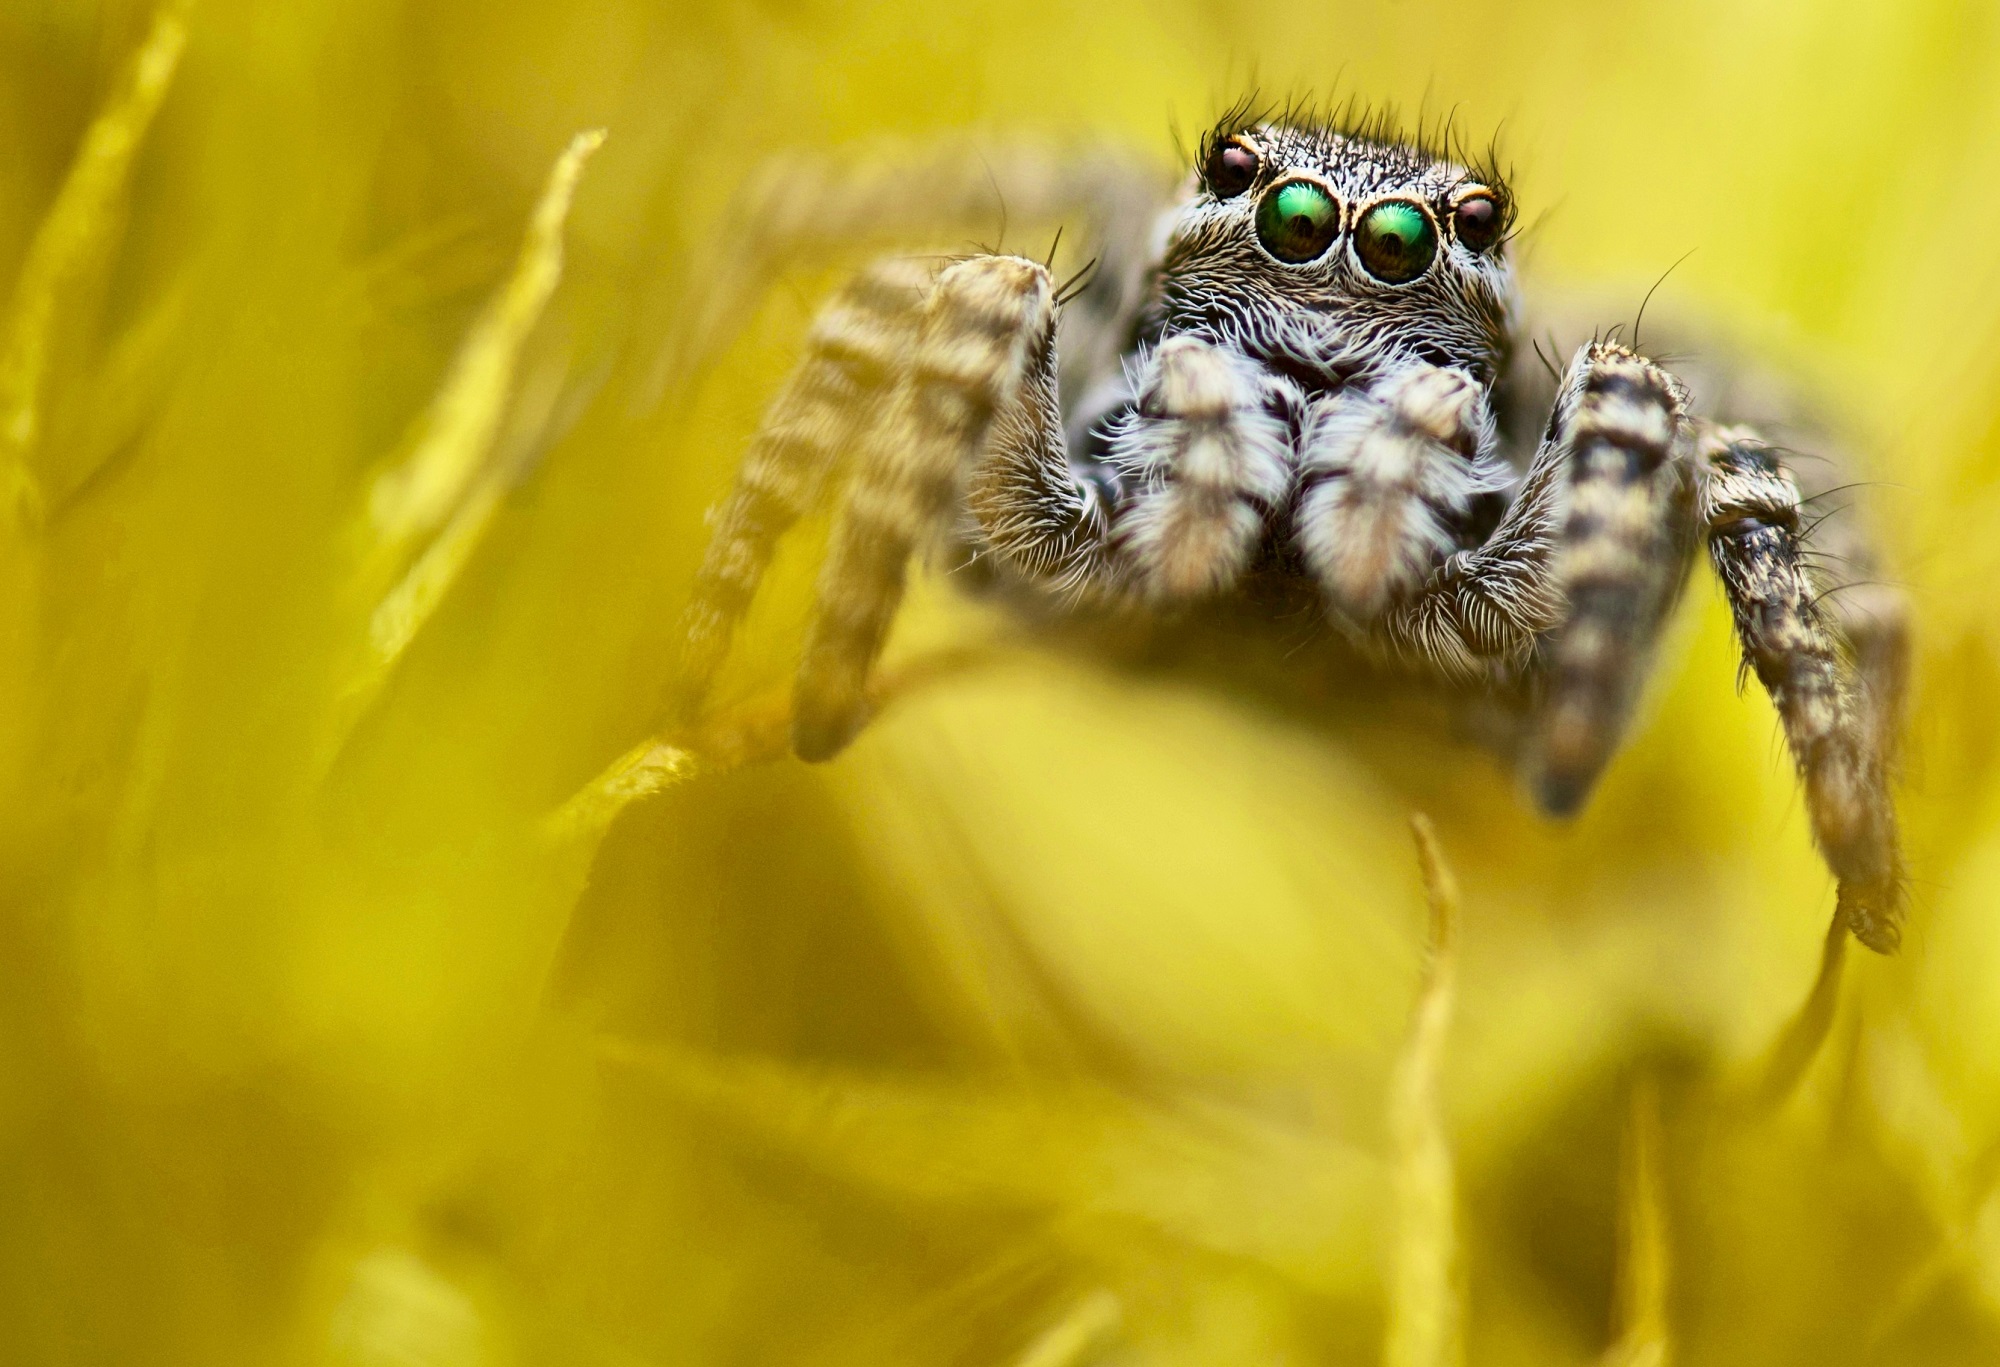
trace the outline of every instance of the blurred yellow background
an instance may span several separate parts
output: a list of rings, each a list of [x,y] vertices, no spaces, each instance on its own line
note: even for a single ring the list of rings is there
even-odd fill
[[[204,0],[193,10],[13,0],[0,15],[0,268],[18,279],[0,379],[6,475],[28,479],[0,564],[0,1362],[129,1364],[1342,1363],[1380,1360],[1398,1221],[1386,1097],[1417,994],[1426,923],[1406,814],[1429,811],[1465,890],[1455,1012],[1439,1086],[1457,1172],[1467,1362],[1594,1363],[1624,1333],[1631,1363],[1979,1363],[2000,1348],[2000,24],[2000,6],[1956,0],[1275,4],[1249,0],[485,4]],[[674,361],[676,329],[736,187],[780,151],[861,155],[889,140],[1117,139],[1162,161],[1253,80],[1267,91],[1344,91],[1503,130],[1526,220],[1525,281],[1594,283],[1631,302],[1691,248],[1655,305],[1705,310],[1831,389],[1876,456],[1878,516],[1917,604],[1918,660],[1906,807],[1914,909],[1899,959],[1853,954],[1827,1044],[1781,1107],[1733,1101],[1809,990],[1832,902],[1766,702],[1737,692],[1725,611],[1699,577],[1638,735],[1573,828],[1542,824],[1489,759],[1443,741],[1304,728],[1226,695],[1026,649],[913,697],[828,768],[783,763],[687,781],[582,834],[547,818],[646,732],[711,504],[828,282],[827,263],[782,274],[738,339],[696,370]],[[790,549],[731,676],[739,697],[784,678],[813,551]],[[383,532],[382,474],[428,461],[455,501],[400,540]],[[929,587],[896,650],[994,636],[995,622]],[[547,178],[575,133],[602,127],[564,227]],[[1653,1330],[1635,1334],[1633,1248],[1661,1255]],[[1625,1120],[1633,1091],[1658,1098],[1657,1142]]]

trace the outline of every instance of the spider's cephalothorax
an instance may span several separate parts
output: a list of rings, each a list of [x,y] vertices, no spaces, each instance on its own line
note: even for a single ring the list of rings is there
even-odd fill
[[[1776,448],[1749,427],[1696,413],[1686,384],[1632,349],[1601,337],[1580,344],[1548,395],[1518,358],[1515,291],[1505,255],[1513,202],[1495,170],[1374,123],[1232,114],[1206,136],[1179,196],[1148,202],[1145,177],[1104,159],[972,159],[976,175],[1041,217],[1090,212],[1100,269],[1067,296],[1040,262],[991,252],[957,262],[887,258],[862,273],[818,315],[798,370],[770,411],[724,504],[690,604],[678,708],[693,717],[783,531],[836,496],[840,509],[794,694],[794,749],[808,760],[836,754],[866,719],[865,689],[917,548],[954,546],[1012,591],[1061,612],[1110,609],[1163,622],[1195,605],[1267,612],[1274,580],[1315,599],[1339,638],[1378,667],[1418,672],[1518,717],[1517,763],[1547,810],[1574,811],[1613,753],[1667,612],[1703,544],[1731,602],[1746,661],[1777,703],[1848,924],[1872,947],[1892,948],[1898,935],[1900,865],[1888,785],[1902,666],[1900,600],[1879,591],[1866,605],[1835,605],[1802,553],[1801,494]],[[925,206],[977,199],[931,170],[914,184],[878,174],[856,192],[791,176],[777,199],[743,216],[774,241],[868,234]]]
[[[1233,348],[1323,389],[1414,361],[1463,369],[1490,384],[1504,357],[1513,284],[1501,248],[1511,214],[1508,193],[1493,171],[1477,172],[1400,145],[1326,129],[1261,125],[1207,141],[1199,174],[1200,190],[1175,218],[1163,265],[1159,317],[1167,333],[1193,335]]]

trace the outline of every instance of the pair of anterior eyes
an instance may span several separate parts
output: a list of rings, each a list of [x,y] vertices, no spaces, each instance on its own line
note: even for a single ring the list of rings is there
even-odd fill
[[[1275,259],[1290,264],[1305,264],[1323,257],[1340,235],[1344,217],[1341,202],[1319,182],[1303,178],[1279,179],[1262,193],[1254,218],[1259,242]],[[1415,200],[1385,199],[1363,210],[1352,228],[1355,254],[1369,274],[1389,284],[1404,284],[1423,276],[1435,259],[1439,244],[1439,229],[1428,207]],[[1477,254],[1497,244],[1502,230],[1503,215],[1493,195],[1477,187],[1459,194],[1452,207],[1451,230],[1458,241]],[[1220,199],[1234,198],[1251,187],[1260,166],[1256,151],[1234,140],[1216,148],[1206,169],[1210,189]]]

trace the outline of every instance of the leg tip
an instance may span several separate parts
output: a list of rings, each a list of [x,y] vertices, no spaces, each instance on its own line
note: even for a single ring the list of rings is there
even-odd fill
[[[1528,756],[1529,786],[1543,814],[1565,819],[1577,815],[1589,798],[1612,755],[1612,747],[1620,729],[1614,713],[1571,698],[1549,710]]]
[[[1572,774],[1545,773],[1537,777],[1532,784],[1532,790],[1538,806],[1546,816],[1559,819],[1573,818],[1581,810],[1592,788],[1589,779]]]
[[[796,707],[792,723],[792,748],[797,758],[809,763],[821,763],[833,759],[849,745],[865,724],[866,716],[859,709],[824,709],[811,706],[801,701]]]
[[[668,732],[683,732],[695,730],[702,719],[706,697],[705,690],[692,689],[677,681],[660,692],[654,711],[658,729]]]
[[[1842,881],[1839,887],[1837,907],[1855,938],[1872,951],[1885,955],[1896,954],[1901,942],[1901,910],[1895,888],[1863,885]]]

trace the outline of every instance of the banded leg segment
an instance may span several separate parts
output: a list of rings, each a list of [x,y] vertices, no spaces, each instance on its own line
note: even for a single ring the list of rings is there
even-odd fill
[[[1462,683],[1506,684],[1518,680],[1532,668],[1540,641],[1560,623],[1567,606],[1552,572],[1570,472],[1567,437],[1582,397],[1586,372],[1575,366],[1559,391],[1544,437],[1515,496],[1491,535],[1477,547],[1455,552],[1432,574],[1421,593],[1384,616],[1381,629],[1395,656],[1408,663],[1427,665]]]
[[[783,534],[821,503],[840,465],[882,411],[896,385],[918,333],[930,272],[921,262],[891,259],[879,262],[853,280],[820,313],[809,332],[804,355],[754,437],[729,495],[711,516],[712,534],[682,622],[682,655],[670,703],[675,722],[686,723],[695,718],[728,651],[736,627],[747,612]]]
[[[1267,408],[1265,376],[1249,362],[1190,335],[1168,340],[1153,354],[1137,406],[1111,435],[1109,462],[1139,486],[1139,492],[1117,522],[1117,544],[1140,593],[1159,601],[1185,600],[1225,591],[1241,577],[1271,511],[1281,505],[1291,483],[1285,424]]]
[[[1711,560],[1726,590],[1747,668],[1756,674],[1775,705],[1804,786],[1816,843],[1839,880],[1839,909],[1858,939],[1878,952],[1892,952],[1900,941],[1901,868],[1894,812],[1888,789],[1885,711],[1893,712],[1893,701],[1875,698],[1822,612],[1802,555],[1798,490],[1774,453],[1746,429],[1708,428],[1700,437],[1701,506]]]
[[[970,470],[966,488],[967,506],[987,545],[1009,569],[1031,583],[1070,599],[1113,593],[1117,572],[1110,555],[1109,531],[1117,501],[1114,488],[1080,478],[1069,463],[1058,389],[1057,357],[1051,340],[1032,355],[1020,389],[996,418],[985,457]]]
[[[1675,449],[1685,441],[1685,390],[1670,374],[1619,345],[1600,342],[1581,347],[1570,370],[1578,392],[1560,440],[1569,474],[1552,567],[1554,583],[1567,606],[1563,623],[1546,639],[1546,689],[1529,763],[1529,778],[1544,809],[1561,815],[1576,811],[1613,753],[1626,725],[1653,645],[1686,576],[1693,516],[1691,480]]]
[[[1804,785],[1816,843],[1839,881],[1840,914],[1864,945],[1888,953],[1900,940],[1902,866],[1890,792],[1905,649],[1902,595],[1882,586],[1857,619],[1864,640],[1854,645],[1812,568],[1798,489],[1771,448],[1746,429],[1686,422],[1684,391],[1674,378],[1624,349],[1596,343],[1579,351],[1557,396],[1547,432],[1515,500],[1485,544],[1450,556],[1415,598],[1382,621],[1396,653],[1462,679],[1501,683],[1540,676],[1545,694],[1525,765],[1546,806],[1561,810],[1586,792],[1624,728],[1637,679],[1702,533],[1731,607],[1745,660],[1773,699]],[[1839,559],[1850,562],[1873,554],[1855,537]]]
[[[839,753],[866,720],[865,685],[904,592],[907,563],[914,548],[949,528],[962,472],[984,445],[996,413],[1012,401],[1035,357],[1049,347],[1055,312],[1052,284],[1044,267],[1019,257],[983,256],[958,264],[939,277],[902,379],[869,437],[850,482],[819,583],[818,597],[794,689],[793,744],[800,758],[819,761]]]
[[[1307,418],[1300,454],[1302,492],[1296,516],[1295,537],[1301,553],[1320,581],[1336,618],[1352,626],[1371,625],[1397,605],[1413,599],[1457,548],[1475,497],[1505,488],[1509,475],[1493,454],[1496,442],[1491,416],[1478,384],[1463,370],[1418,366],[1393,374],[1366,390],[1349,390],[1314,405]]]
[[[1818,594],[1816,604],[1828,630],[1840,641],[1860,680],[1858,698],[1883,765],[1892,768],[1899,749],[1910,663],[1909,606],[1905,590],[1878,577],[1884,573],[1879,554],[1853,510],[1833,502],[1845,494],[1843,470],[1851,467],[1836,456],[1827,455],[1809,482],[1800,471],[1791,472],[1799,488],[1802,526],[1799,536],[1802,557],[1808,561]]]
[[[885,154],[859,160],[790,155],[755,168],[732,199],[684,299],[676,301],[677,323],[654,365],[649,387],[656,392],[718,351],[744,323],[772,280],[800,264],[830,261],[873,245],[882,250],[924,246],[959,250],[967,239],[1001,237],[1069,224],[1068,242],[1098,264],[1073,297],[1065,349],[1070,384],[1113,373],[1144,291],[1152,253],[1152,222],[1171,202],[1173,185],[1151,161],[1115,144],[1062,147],[1027,143],[971,144],[953,139],[935,146],[880,149]]]
[[[1057,395],[1056,359],[1051,352],[1038,358],[1019,396],[997,423],[991,452],[974,473],[967,500],[989,546],[1026,581],[1072,599],[1182,601],[1225,592],[1242,574],[1274,509],[1282,505],[1291,482],[1287,432],[1271,376],[1248,361],[1190,335],[1168,339],[1143,362],[1129,406],[1106,421],[1096,453],[1080,470],[1069,457]]]
[[[1897,751],[1909,663],[1909,607],[1905,591],[1889,581],[1873,533],[1862,476],[1869,464],[1848,447],[1848,434],[1829,422],[1825,399],[1799,387],[1797,379],[1733,348],[1728,337],[1688,327],[1674,333],[1671,319],[1658,324],[1648,323],[1648,335],[1663,335],[1669,350],[1689,356],[1676,370],[1696,395],[1698,420],[1753,432],[1765,447],[1787,454],[1785,464],[1800,496],[1800,553],[1808,567],[1826,628],[1840,639],[1862,682],[1861,702],[1878,734],[1877,749],[1892,762]]]

